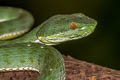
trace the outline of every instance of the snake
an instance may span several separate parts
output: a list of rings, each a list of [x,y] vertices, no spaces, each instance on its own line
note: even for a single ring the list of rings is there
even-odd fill
[[[97,21],[96,20],[89,17],[82,13],[64,14],[58,14],[51,17],[46,20],[36,27],[32,28],[33,25],[35,21],[31,13],[30,13],[26,10],[19,8],[12,7],[6,6],[1,6],[0,9],[0,72],[17,71],[36,71],[40,74],[38,78],[35,80],[65,80],[65,67],[64,60],[61,53],[51,45],[57,45],[62,43],[65,42],[73,40],[80,39],[89,35],[95,30],[97,23]]]

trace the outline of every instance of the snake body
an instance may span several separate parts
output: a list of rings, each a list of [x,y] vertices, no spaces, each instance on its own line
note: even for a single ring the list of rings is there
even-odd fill
[[[84,37],[92,33],[94,30],[97,23],[94,19],[90,18],[87,16],[81,13],[78,13],[66,15],[56,15],[52,17],[51,17],[47,20],[32,30],[28,32],[26,31],[30,30],[33,24],[34,20],[31,14],[25,10],[19,8],[7,7],[0,7],[0,72],[15,71],[22,71],[27,70],[36,71],[40,73],[40,75],[37,80],[65,80],[65,74],[64,61],[61,55],[61,53],[51,46],[48,45],[56,45],[61,43],[64,42],[76,39],[79,39]],[[20,35],[25,34],[22,36]]]

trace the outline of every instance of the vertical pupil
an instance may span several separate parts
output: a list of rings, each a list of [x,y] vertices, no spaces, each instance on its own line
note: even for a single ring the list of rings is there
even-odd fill
[[[70,24],[70,29],[74,30],[75,29],[77,28],[77,24],[73,23]]]

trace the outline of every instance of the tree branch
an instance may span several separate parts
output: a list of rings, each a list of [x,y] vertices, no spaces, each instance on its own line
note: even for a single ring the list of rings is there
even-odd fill
[[[113,69],[107,68],[97,65],[83,61],[78,60],[73,58],[69,56],[64,56],[65,62],[66,76],[66,80],[120,80],[120,71],[114,70]]]

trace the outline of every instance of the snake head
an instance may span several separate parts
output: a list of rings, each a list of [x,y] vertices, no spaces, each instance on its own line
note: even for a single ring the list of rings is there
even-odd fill
[[[37,34],[38,39],[43,43],[47,45],[55,45],[59,43],[71,40],[78,39],[82,38],[92,33],[94,30],[97,24],[97,21],[81,13],[76,13],[78,14],[64,15],[56,15],[50,18],[42,24],[39,26],[41,26]]]

